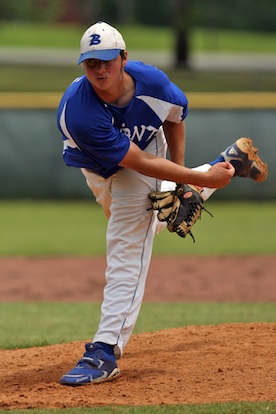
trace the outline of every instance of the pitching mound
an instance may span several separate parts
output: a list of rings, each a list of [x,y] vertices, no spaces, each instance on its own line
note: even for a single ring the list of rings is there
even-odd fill
[[[232,324],[183,328],[136,335],[132,337],[123,357],[119,362],[122,373],[120,377],[113,381],[100,384],[73,388],[59,385],[59,378],[66,371],[80,358],[84,349],[84,343],[80,342],[21,350],[1,351],[1,377],[6,379],[1,385],[0,396],[1,408],[38,408],[119,405],[183,404],[238,401],[276,401],[276,360],[275,356],[276,324],[260,324]]]
[[[184,404],[238,401],[276,401],[276,324],[258,323],[254,324],[231,324],[182,328],[132,336],[119,365],[123,375],[112,382],[73,388],[59,385],[59,378],[76,364],[84,352],[84,341],[31,349],[0,350],[0,407],[6,409],[120,405]],[[170,258],[153,258],[148,279],[145,297],[145,301],[222,301],[251,302],[276,300],[275,277],[276,256],[264,257]],[[0,301],[101,301],[104,282],[105,259],[100,258],[49,258],[45,259],[3,258],[0,262],[1,267],[0,280],[1,287]]]

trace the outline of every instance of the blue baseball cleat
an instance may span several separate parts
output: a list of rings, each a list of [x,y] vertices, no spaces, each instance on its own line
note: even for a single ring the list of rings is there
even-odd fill
[[[221,153],[225,160],[229,162],[234,166],[235,170],[234,176],[244,177],[248,177],[258,182],[263,182],[267,177],[268,173],[268,169],[267,164],[263,163],[261,159],[257,155],[258,150],[252,145],[252,140],[249,138],[240,138],[233,144],[228,147],[225,151]]]
[[[100,343],[87,343],[85,346],[86,351],[81,359],[73,369],[61,377],[60,384],[72,386],[87,385],[91,383],[97,383],[114,379],[116,377],[120,374],[113,351],[112,353],[105,350],[105,346]]]

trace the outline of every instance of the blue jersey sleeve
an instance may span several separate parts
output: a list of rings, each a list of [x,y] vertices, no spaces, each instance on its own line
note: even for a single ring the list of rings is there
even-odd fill
[[[132,77],[136,80],[136,96],[147,104],[160,118],[163,123],[166,119],[171,122],[178,123],[185,119],[188,113],[188,100],[185,94],[177,85],[173,83],[163,71],[150,65],[147,65],[141,62],[133,62],[131,61],[126,65],[125,70],[130,73]]]

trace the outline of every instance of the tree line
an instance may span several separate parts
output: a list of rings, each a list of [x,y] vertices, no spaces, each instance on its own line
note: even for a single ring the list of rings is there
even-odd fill
[[[120,23],[167,26],[177,25],[188,30],[192,27],[212,28],[275,32],[276,13],[275,0],[263,0],[259,1],[245,0],[132,0],[17,0],[0,0],[0,20],[5,21],[17,20],[26,21],[34,21],[88,24],[99,19],[104,19],[113,23]]]

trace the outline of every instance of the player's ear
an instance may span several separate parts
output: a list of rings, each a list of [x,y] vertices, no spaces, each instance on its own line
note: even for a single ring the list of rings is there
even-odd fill
[[[120,53],[122,60],[123,68],[126,64],[128,59],[128,52],[126,50],[122,50]]]

